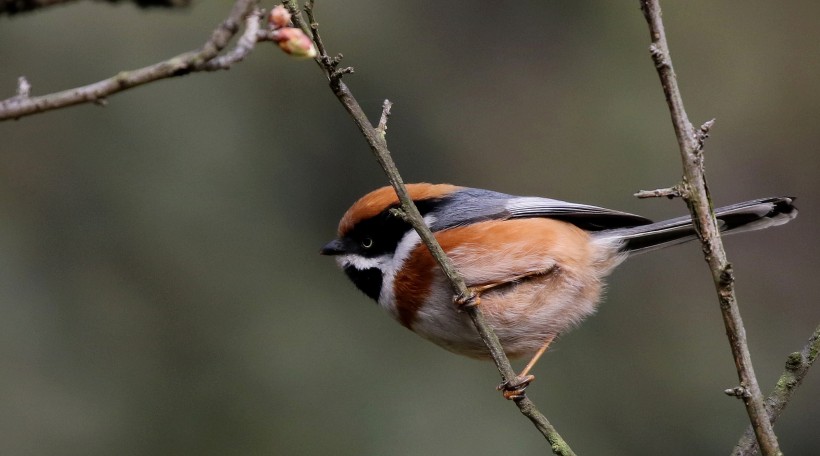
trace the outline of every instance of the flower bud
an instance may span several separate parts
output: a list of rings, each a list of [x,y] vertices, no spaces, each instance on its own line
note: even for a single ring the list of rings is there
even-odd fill
[[[284,52],[295,57],[312,58],[316,56],[317,52],[313,42],[300,28],[286,27],[274,31],[272,35],[273,38]]]
[[[270,25],[273,29],[278,29],[288,27],[290,23],[291,19],[291,15],[289,11],[283,5],[278,5],[272,9],[268,17],[268,21]]]

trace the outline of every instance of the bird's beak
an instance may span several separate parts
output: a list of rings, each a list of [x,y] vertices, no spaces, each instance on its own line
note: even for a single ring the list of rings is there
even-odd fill
[[[338,255],[346,253],[345,245],[343,241],[339,239],[335,239],[323,247],[320,252],[323,255],[327,255],[331,256]]]

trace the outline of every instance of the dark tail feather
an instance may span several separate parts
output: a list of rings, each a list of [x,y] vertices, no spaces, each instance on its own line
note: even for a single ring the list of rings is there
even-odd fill
[[[796,217],[798,213],[797,208],[793,206],[794,197],[770,197],[739,203],[716,209],[716,215],[722,234],[736,233],[763,229],[784,224]],[[641,226],[608,230],[596,233],[596,237],[607,238],[615,237],[621,239],[623,243],[622,250],[631,253],[642,253],[689,241],[697,238],[690,216],[684,216],[673,219]]]

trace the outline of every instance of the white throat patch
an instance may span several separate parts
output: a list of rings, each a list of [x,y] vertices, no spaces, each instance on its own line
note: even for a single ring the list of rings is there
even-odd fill
[[[384,271],[382,286],[379,302],[380,306],[389,312],[395,317],[398,317],[394,289],[394,280],[397,273],[401,268],[409,256],[421,241],[420,237],[414,229],[410,229],[401,239],[397,245],[394,255],[388,269]],[[429,227],[437,220],[434,216],[429,215],[424,217],[425,224]]]
[[[411,229],[400,239],[393,254],[385,254],[377,257],[369,258],[354,254],[340,255],[335,259],[341,268],[352,266],[360,271],[377,267],[382,273],[382,284],[378,301],[379,305],[395,317],[398,313],[396,307],[394,291],[394,280],[396,275],[409,256],[421,241],[415,230]],[[424,218],[426,224],[430,226],[437,219],[433,216],[429,215]]]

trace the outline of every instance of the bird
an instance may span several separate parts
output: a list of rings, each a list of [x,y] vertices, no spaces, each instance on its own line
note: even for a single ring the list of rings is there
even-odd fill
[[[555,338],[567,332],[595,312],[604,288],[604,280],[625,258],[696,239],[696,230],[689,215],[658,222],[631,213],[542,197],[517,196],[483,189],[444,184],[416,183],[405,186],[428,227],[467,285],[479,298],[481,310],[510,359],[530,357],[530,361],[518,377],[499,386],[507,399],[516,399],[534,378],[529,371]],[[491,356],[468,316],[455,304],[452,287],[415,230],[395,209],[401,206],[394,188],[385,185],[359,198],[344,214],[338,225],[337,237],[321,248],[321,254],[332,256],[353,284],[402,325],[424,338],[452,352],[481,360]],[[714,210],[722,234],[757,230],[784,224],[798,216],[793,197],[768,197],[739,203]]]

